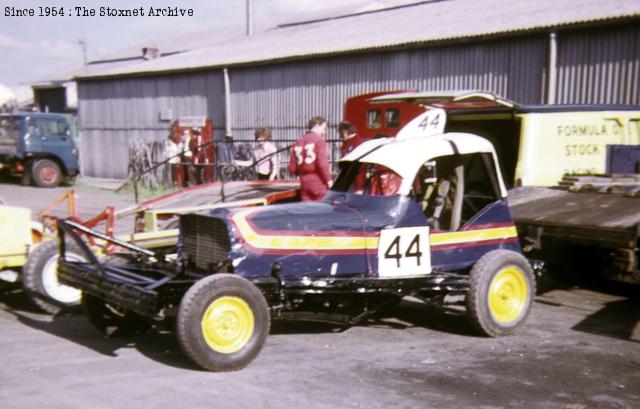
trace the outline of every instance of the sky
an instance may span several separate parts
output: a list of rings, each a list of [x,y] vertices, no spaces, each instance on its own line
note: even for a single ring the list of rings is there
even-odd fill
[[[0,53],[2,60],[0,67],[0,83],[12,87],[29,84],[51,78],[51,74],[72,70],[83,66],[82,40],[86,45],[86,54],[89,61],[143,41],[206,30],[218,29],[243,34],[246,29],[246,0],[32,0],[0,0]],[[262,31],[283,23],[317,18],[327,14],[342,14],[410,2],[405,0],[253,0],[254,32]],[[177,7],[184,9],[193,9],[193,17],[149,17],[148,12],[150,7],[156,8]],[[143,9],[145,16],[117,17],[99,16],[102,7],[116,9]],[[96,16],[77,15],[77,7],[95,10]],[[45,7],[52,7],[58,12],[61,8],[65,15],[41,16],[48,11]],[[11,15],[24,10],[33,10],[34,16],[19,16]]]

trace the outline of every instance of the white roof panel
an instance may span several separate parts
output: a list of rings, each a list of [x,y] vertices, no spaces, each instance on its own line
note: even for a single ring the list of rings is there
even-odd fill
[[[449,155],[456,153],[462,154],[479,153],[492,153],[495,160],[496,156],[493,145],[486,139],[476,135],[467,133],[445,133],[445,134],[399,140],[394,138],[376,139],[364,142],[342,159],[341,162],[358,161],[383,165],[395,172],[403,178],[403,183],[400,189],[401,193],[408,191],[411,187],[415,175],[423,164],[438,157]],[[498,175],[503,196],[506,196],[506,190],[502,181]],[[496,169],[500,168],[496,161]]]

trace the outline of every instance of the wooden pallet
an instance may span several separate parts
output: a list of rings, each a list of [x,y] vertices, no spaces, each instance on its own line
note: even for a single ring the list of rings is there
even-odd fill
[[[586,192],[609,193],[622,194],[634,197],[640,197],[640,174],[603,174],[599,175],[564,175],[558,186],[572,192]]]

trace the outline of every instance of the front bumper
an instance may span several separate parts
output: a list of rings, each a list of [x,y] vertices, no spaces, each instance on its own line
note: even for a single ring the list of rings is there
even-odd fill
[[[99,235],[73,222],[59,220],[58,225],[58,230],[60,246],[60,257],[58,261],[58,278],[61,283],[74,287],[102,299],[106,302],[149,318],[156,318],[161,309],[179,302],[186,289],[194,283],[197,279],[185,280],[176,279],[180,275],[171,269],[171,265],[167,263],[157,262],[153,264],[138,264],[120,265],[114,262],[106,263],[100,262],[87,245],[74,230],[80,229],[87,234]],[[65,238],[74,240],[80,247],[86,261],[72,261],[65,258]],[[107,239],[113,243],[134,250],[142,251],[144,256],[153,257],[155,253],[115,239]]]

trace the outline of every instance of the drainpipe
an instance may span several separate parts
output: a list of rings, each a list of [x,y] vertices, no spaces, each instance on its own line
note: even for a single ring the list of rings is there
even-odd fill
[[[557,35],[554,31],[549,34],[549,49],[548,68],[547,70],[548,74],[547,89],[547,104],[555,104],[556,100],[557,74]]]
[[[246,0],[246,36],[252,36],[253,32],[253,4],[252,0]]]
[[[223,71],[224,80],[225,102],[225,137],[232,137],[231,128],[232,121],[231,98],[230,80],[228,68],[224,68]]]

